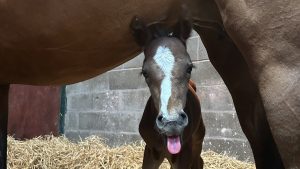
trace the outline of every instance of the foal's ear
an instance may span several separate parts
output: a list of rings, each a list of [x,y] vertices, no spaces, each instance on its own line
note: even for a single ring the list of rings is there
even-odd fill
[[[151,41],[152,37],[151,31],[150,31],[142,20],[135,16],[132,20],[130,26],[131,29],[136,42],[139,46],[143,47],[145,46]]]
[[[183,7],[184,8],[182,12],[182,14],[179,20],[175,26],[173,35],[178,38],[185,43],[186,41],[189,37],[192,30],[192,24],[189,13],[188,13],[187,9]]]
[[[174,29],[174,36],[180,39],[181,41],[186,42],[186,41],[190,36],[190,34],[192,30],[192,24],[190,20],[182,19],[181,19],[176,25]]]

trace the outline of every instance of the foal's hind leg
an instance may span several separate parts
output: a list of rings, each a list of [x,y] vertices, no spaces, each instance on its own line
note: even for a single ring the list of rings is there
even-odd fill
[[[0,169],[6,169],[7,151],[7,131],[8,113],[8,97],[9,85],[0,85]]]
[[[144,156],[143,160],[142,169],[158,169],[161,164],[162,163],[164,158],[156,151],[151,149],[146,145],[145,148],[144,152]]]

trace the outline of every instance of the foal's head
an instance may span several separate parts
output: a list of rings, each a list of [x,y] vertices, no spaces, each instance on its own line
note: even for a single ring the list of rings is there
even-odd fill
[[[143,47],[145,56],[142,69],[142,73],[150,90],[153,101],[158,112],[156,119],[156,126],[159,132],[167,138],[167,145],[170,153],[175,154],[179,152],[181,147],[181,136],[185,127],[188,125],[188,117],[184,110],[188,88],[188,84],[193,66],[192,62],[188,53],[187,52],[185,43],[191,32],[191,23],[187,20],[181,20],[172,28],[168,29],[158,24],[149,26],[143,25],[145,24],[136,17],[132,22],[131,26],[134,32],[134,35],[138,44]]]

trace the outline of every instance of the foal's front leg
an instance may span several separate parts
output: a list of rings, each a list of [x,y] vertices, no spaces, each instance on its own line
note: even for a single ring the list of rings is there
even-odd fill
[[[203,165],[204,165],[203,159],[199,156],[200,157],[196,157],[193,162],[191,169],[203,169]]]
[[[185,145],[186,146],[182,148],[181,152],[177,155],[176,154],[176,159],[173,163],[170,159],[169,161],[171,165],[171,169],[193,169],[196,167],[192,167],[193,165],[193,159],[191,146]],[[202,169],[200,165],[199,168],[196,168],[197,169]],[[195,166],[198,167],[198,165]]]
[[[161,164],[162,163],[164,158],[163,159],[162,155],[157,152],[155,151],[157,150],[153,150],[146,145],[145,148],[144,152],[144,156],[143,160],[142,169],[158,169]],[[154,151],[156,152],[153,152]]]

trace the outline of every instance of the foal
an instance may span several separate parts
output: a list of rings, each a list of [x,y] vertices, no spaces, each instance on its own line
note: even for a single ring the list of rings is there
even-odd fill
[[[173,169],[203,169],[203,159],[200,157],[205,130],[201,114],[200,103],[196,94],[196,86],[190,79],[191,73],[193,66],[189,55],[186,50],[185,42],[191,31],[191,25],[189,21],[185,20],[181,20],[173,29],[172,33],[159,25],[146,26],[139,19],[134,18],[131,25],[137,43],[143,47],[145,56],[142,69],[142,73],[150,90],[151,95],[145,108],[139,127],[140,134],[146,143],[142,168],[145,169],[158,169],[165,157],[167,158]]]

